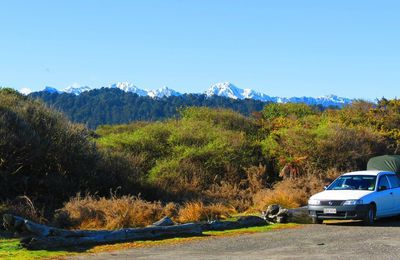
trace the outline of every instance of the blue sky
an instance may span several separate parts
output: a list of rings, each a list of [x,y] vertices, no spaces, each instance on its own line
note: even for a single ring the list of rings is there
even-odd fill
[[[399,96],[400,76],[400,1],[370,0],[277,0],[273,1],[229,0],[191,0],[179,1],[165,0],[155,1],[89,0],[41,1],[0,0],[0,86],[8,86],[18,89],[26,87],[37,91],[47,85],[61,89],[75,83],[97,87],[120,81],[130,81],[139,87],[152,89],[167,86],[182,92],[202,92],[215,82],[229,81],[242,88],[251,88],[274,96],[316,96],[332,94],[354,98],[372,99],[383,96],[391,98]]]

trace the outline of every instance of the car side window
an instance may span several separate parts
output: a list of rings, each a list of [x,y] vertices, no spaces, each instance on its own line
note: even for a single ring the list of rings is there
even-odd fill
[[[392,188],[396,188],[400,187],[400,180],[398,176],[396,175],[389,175],[387,176],[388,178]]]
[[[386,175],[384,175],[379,178],[378,186],[378,190],[381,190],[383,186],[384,187],[387,189],[390,189],[389,183],[387,178]]]

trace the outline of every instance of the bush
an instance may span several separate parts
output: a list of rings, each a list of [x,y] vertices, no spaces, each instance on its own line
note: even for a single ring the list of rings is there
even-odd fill
[[[84,189],[85,178],[81,178],[80,173],[85,172],[91,172],[98,156],[94,146],[87,139],[89,132],[83,126],[70,124],[61,114],[51,110],[39,103],[31,100],[19,94],[1,90],[0,97],[0,198],[4,199],[26,194],[30,197],[37,198],[41,201],[54,202],[62,200],[68,197],[70,190],[79,190]]]
[[[3,89],[0,93],[0,200],[12,199],[16,197],[26,195],[40,205],[45,205],[48,212],[61,205],[67,199],[80,191],[108,192],[110,188],[116,188],[123,183],[125,190],[134,187],[126,176],[126,172],[131,170],[122,156],[117,159],[107,160],[107,155],[97,150],[95,144],[91,140],[92,133],[85,126],[70,123],[63,115],[45,106],[39,102],[30,99],[14,91]]]
[[[131,166],[138,170],[138,175],[147,180],[147,185],[157,187],[159,191],[163,191],[163,199],[173,199],[181,201],[201,198],[203,191],[207,189],[213,184],[223,181],[238,184],[246,180],[247,176],[245,169],[264,162],[261,147],[255,140],[259,126],[255,120],[247,118],[233,111],[220,109],[216,110],[205,108],[188,108],[181,111],[182,119],[146,124],[141,127],[135,126],[133,131],[128,125],[124,131],[122,126],[114,127],[102,127],[97,133],[101,136],[96,140],[100,149],[124,154],[139,160],[132,161]]]
[[[297,167],[299,172],[304,174],[308,170],[317,172],[329,168],[336,168],[341,171],[365,169],[368,159],[376,155],[385,153],[386,149],[387,143],[383,137],[368,127],[351,127],[342,125],[337,123],[321,122],[317,127],[307,128],[303,126],[293,127],[289,129],[284,128],[272,132],[263,142],[265,152],[272,158],[277,158],[275,168],[279,171],[286,166]]]
[[[272,120],[278,118],[282,118],[293,117],[296,119],[304,117],[310,115],[317,114],[319,111],[314,108],[311,107],[306,104],[300,103],[271,103],[267,105],[263,109],[262,113],[263,117],[268,120]]]
[[[205,107],[190,107],[179,111],[183,121],[206,122],[213,124],[211,125],[218,126],[224,129],[236,131],[241,131],[252,135],[256,134],[257,130],[259,126],[256,121],[250,118],[228,109],[213,109]]]

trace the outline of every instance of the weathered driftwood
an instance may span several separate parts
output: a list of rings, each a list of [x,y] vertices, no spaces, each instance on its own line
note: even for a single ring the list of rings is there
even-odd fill
[[[170,218],[166,217],[155,223],[151,226],[143,228],[130,228],[112,231],[70,230],[60,229],[36,223],[21,217],[7,214],[3,216],[3,225],[7,230],[29,233],[30,237],[22,240],[20,244],[29,249],[46,249],[79,246],[83,246],[112,243],[138,240],[153,239],[164,237],[194,235],[201,235],[202,231],[213,230],[225,230],[249,227],[257,226],[268,225],[267,221],[260,217],[254,216],[243,216],[234,221],[212,221],[207,223],[201,224],[192,223],[179,225],[175,225]]]
[[[166,216],[152,224],[152,226],[171,226],[175,225],[175,224],[172,219],[167,216]]]
[[[5,228],[9,230],[20,231],[26,231],[33,235],[32,237],[22,240],[20,244],[29,249],[45,249],[65,247],[112,243],[148,239],[156,239],[162,237],[192,235],[201,235],[202,233],[201,225],[193,223],[170,226],[153,226],[142,228],[130,228],[113,231],[90,231],[86,230],[78,231],[73,231],[55,228],[35,223],[26,219],[17,216],[9,215],[4,215],[3,220]]]
[[[201,225],[203,231],[214,230],[225,230],[250,227],[268,225],[268,222],[267,222],[262,218],[255,216],[243,216],[234,221],[213,221],[206,223],[202,224],[202,227]]]

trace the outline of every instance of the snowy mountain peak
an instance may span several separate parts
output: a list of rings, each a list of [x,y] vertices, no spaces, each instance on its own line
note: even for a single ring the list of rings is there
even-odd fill
[[[204,93],[208,96],[215,96],[213,95],[226,97],[234,99],[252,99],[264,101],[273,101],[273,98],[265,94],[255,91],[251,89],[241,89],[229,82],[224,82],[222,83],[218,83],[211,85],[211,87]]]
[[[153,98],[161,98],[163,97],[178,96],[182,94],[174,90],[169,88],[166,86],[163,87],[158,89],[148,91],[148,96],[152,97]]]
[[[133,84],[133,83],[126,81],[124,82],[118,82],[110,85],[109,87],[112,88],[117,88],[122,90],[122,91],[134,93],[138,94],[140,96],[147,96],[147,91],[140,89]]]
[[[205,93],[208,97],[213,96],[215,96],[213,95],[226,97],[234,99],[242,99],[242,94],[243,90],[236,87],[236,86],[229,82],[223,82],[221,83],[216,83],[210,86],[210,87]]]
[[[333,105],[338,103],[344,105],[351,103],[352,101],[351,99],[347,98],[340,97],[336,95],[330,94],[331,95],[327,95],[320,97],[316,98],[320,101],[321,104],[326,104]]]
[[[88,86],[81,86],[77,84],[74,84],[64,89],[63,92],[72,94],[79,95],[83,92],[88,91],[89,91],[92,89]]]

